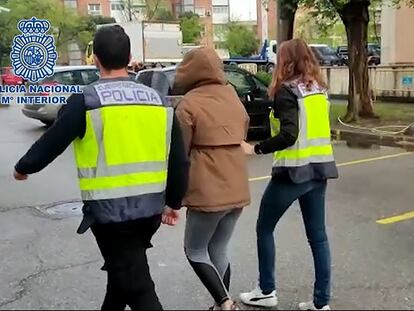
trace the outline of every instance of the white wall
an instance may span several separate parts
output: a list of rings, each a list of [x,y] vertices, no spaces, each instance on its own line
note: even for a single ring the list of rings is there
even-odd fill
[[[392,8],[386,3],[382,6],[381,21],[382,25],[381,30],[381,64],[390,64],[395,62],[395,53],[396,35],[395,31],[396,25],[396,9]]]
[[[410,101],[414,102],[414,66],[381,66],[377,67],[371,67],[369,70],[370,78],[370,82],[375,95],[379,97],[404,98],[410,98]],[[323,67],[322,72],[324,77],[328,83],[329,87],[329,93],[332,95],[348,95],[348,67]],[[404,85],[403,80],[407,81],[412,80],[412,85]]]

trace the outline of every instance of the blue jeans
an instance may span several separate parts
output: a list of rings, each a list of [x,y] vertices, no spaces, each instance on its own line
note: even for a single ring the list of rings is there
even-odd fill
[[[325,228],[325,194],[327,185],[327,181],[311,181],[301,184],[296,184],[288,179],[281,180],[272,180],[265,191],[261,203],[259,215],[257,223],[257,240],[260,280],[260,287],[264,293],[271,292],[276,289],[275,278],[275,255],[274,232],[276,226],[279,220],[295,200],[299,200],[307,236],[313,255],[315,272],[314,297],[314,303],[318,306],[323,306],[329,304],[330,296],[331,261],[329,245]]]

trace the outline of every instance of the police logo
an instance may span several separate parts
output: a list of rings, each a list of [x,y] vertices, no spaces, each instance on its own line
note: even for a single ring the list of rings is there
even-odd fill
[[[31,82],[37,82],[54,74],[54,68],[58,56],[54,42],[54,36],[46,34],[50,27],[50,21],[38,19],[35,16],[30,19],[20,21],[17,27],[23,35],[16,35],[13,40],[12,50],[10,57],[15,74]]]

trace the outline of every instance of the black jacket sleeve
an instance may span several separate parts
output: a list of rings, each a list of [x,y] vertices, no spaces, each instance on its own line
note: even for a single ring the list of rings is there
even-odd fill
[[[16,171],[21,174],[32,174],[40,171],[48,165],[57,157],[62,154],[75,138],[79,137],[83,137],[86,129],[86,108],[84,102],[84,98],[82,94],[74,94],[68,98],[67,103],[60,111],[57,119],[53,125],[33,144],[29,150],[18,162],[15,167]]]
[[[181,130],[178,119],[174,116],[172,131],[170,152],[168,166],[168,173],[166,193],[166,204],[173,209],[180,209],[182,205],[182,201],[187,190],[188,185],[189,165],[189,161],[186,153]]]
[[[296,95],[291,92],[287,87],[282,87],[278,92],[275,97],[273,109],[275,113],[275,117],[280,119],[280,130],[279,134],[260,143],[255,146],[255,152],[258,154],[263,154],[274,153],[272,152],[283,150],[295,144],[299,133],[299,120],[298,101]]]

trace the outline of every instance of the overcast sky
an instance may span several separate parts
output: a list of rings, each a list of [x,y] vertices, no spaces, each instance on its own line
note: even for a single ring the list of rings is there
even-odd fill
[[[231,18],[237,20],[242,21],[251,20],[255,20],[257,19],[256,8],[256,0],[230,0],[230,10]]]

